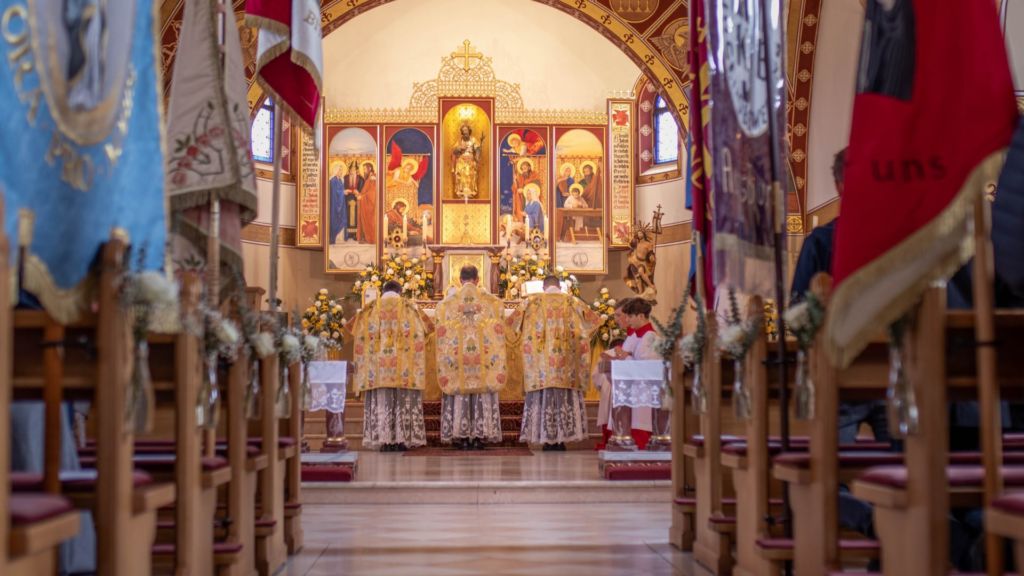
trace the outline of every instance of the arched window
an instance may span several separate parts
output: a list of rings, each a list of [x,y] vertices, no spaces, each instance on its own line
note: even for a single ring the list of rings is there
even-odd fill
[[[273,135],[274,109],[272,101],[268,98],[264,102],[254,118],[251,129],[251,150],[253,159],[257,162],[273,164],[273,152],[274,148]]]
[[[663,97],[657,96],[653,112],[654,148],[654,164],[659,165],[669,163],[674,163],[678,161],[680,140],[679,127]]]

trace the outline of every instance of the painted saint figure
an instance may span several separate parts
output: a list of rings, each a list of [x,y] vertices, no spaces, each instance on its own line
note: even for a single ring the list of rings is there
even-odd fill
[[[545,213],[543,205],[540,200],[540,189],[538,185],[534,184],[526,186],[524,192],[528,196],[528,201],[524,208],[524,212],[529,219],[529,230],[527,230],[527,239],[530,239],[532,230],[540,230],[541,233],[545,233]]]
[[[342,174],[343,162],[337,161],[331,164],[331,177],[329,183],[330,234],[329,240],[330,244],[336,244],[338,235],[348,228],[348,212],[346,204],[345,191]]]
[[[378,188],[376,171],[373,162],[364,162],[362,168],[363,184],[357,196],[358,208],[357,242],[373,245],[376,237],[376,207]]]
[[[525,203],[527,202],[528,198],[526,191],[527,184],[535,184],[539,189],[541,185],[540,175],[534,170],[534,160],[527,158],[523,158],[516,161],[517,172],[513,182],[513,218],[517,221],[521,221],[523,216]]]
[[[350,239],[348,229],[354,226],[356,229],[356,236],[359,237],[359,226],[361,218],[358,213],[360,208],[358,199],[364,184],[364,179],[359,173],[359,167],[357,162],[354,161],[349,164],[348,173],[344,179],[344,200],[346,215],[346,220],[348,224],[342,231],[342,238],[345,242]]]
[[[453,167],[453,197],[466,199],[477,198],[479,194],[478,178],[480,157],[483,136],[479,142],[472,134],[472,130],[469,124],[463,123],[460,128],[460,138],[455,144],[452,151]]]

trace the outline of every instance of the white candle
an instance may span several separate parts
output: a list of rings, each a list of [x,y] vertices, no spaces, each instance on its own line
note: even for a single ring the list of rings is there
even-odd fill
[[[407,236],[407,221],[408,217],[407,214],[403,213],[402,230],[404,236]]]
[[[530,218],[528,214],[527,213],[524,217],[525,229],[528,236],[530,231],[531,230],[530,225]]]

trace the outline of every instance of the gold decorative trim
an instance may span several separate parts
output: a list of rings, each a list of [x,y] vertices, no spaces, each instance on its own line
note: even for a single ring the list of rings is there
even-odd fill
[[[527,110],[524,105],[519,85],[500,80],[496,77],[492,65],[492,59],[476,52],[473,65],[467,64],[465,55],[455,52],[443,58],[441,66],[435,79],[422,82],[414,82],[408,107],[404,109],[390,108],[349,109],[327,108],[324,114],[324,122],[330,124],[379,123],[422,124],[435,123],[439,115],[439,98],[444,97],[469,98],[495,98],[494,123],[499,124],[544,124],[605,126],[608,121],[607,111],[546,109],[542,110]],[[462,46],[469,46],[467,39]]]
[[[240,237],[242,242],[257,244],[264,244],[269,245],[271,238],[271,226],[263,224],[252,223],[242,228]],[[279,246],[296,247],[296,228],[292,227],[281,226],[279,229]]]
[[[273,173],[272,169],[255,168],[256,178],[259,179],[269,181],[273,181]],[[290,183],[296,183],[296,176],[291,173],[286,173],[282,171],[281,178],[281,182]]]
[[[670,181],[682,178],[682,171],[679,169],[673,169],[668,171],[644,174],[637,175],[637,184],[640,185],[657,183]]]
[[[692,235],[692,221],[677,223],[663,226],[662,230],[662,234],[658,235],[656,245],[660,246],[690,242]]]

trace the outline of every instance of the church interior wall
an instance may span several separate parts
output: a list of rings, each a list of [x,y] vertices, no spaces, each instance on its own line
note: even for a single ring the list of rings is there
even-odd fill
[[[408,105],[412,83],[431,79],[436,73],[441,56],[448,56],[454,46],[468,38],[478,50],[492,58],[495,76],[519,84],[526,109],[573,109],[604,110],[609,91],[629,91],[640,70],[622,51],[585,24],[562,12],[534,2],[510,2],[499,0],[431,0],[398,0],[369,11],[324,39],[325,68],[324,77],[326,104],[328,108],[364,109],[403,108]]]
[[[860,0],[828,0],[821,8],[812,86],[813,104],[810,114],[809,131],[807,209],[808,214],[837,196],[831,170],[833,155],[845,146],[849,138],[859,46],[864,10]]]

